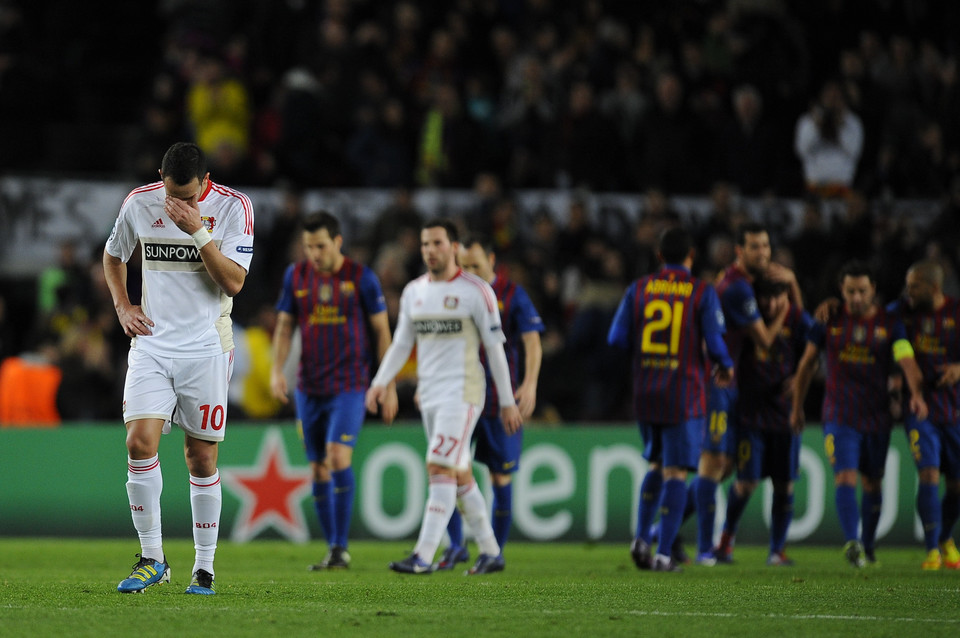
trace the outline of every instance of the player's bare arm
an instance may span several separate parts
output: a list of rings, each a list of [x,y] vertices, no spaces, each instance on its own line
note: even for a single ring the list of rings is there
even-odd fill
[[[542,360],[542,346],[539,332],[535,331],[522,333],[521,337],[524,347],[524,380],[514,393],[521,415],[525,419],[530,418],[535,410],[538,378]]]
[[[234,296],[240,292],[245,281],[246,269],[227,257],[211,242],[207,242],[198,250],[209,275],[220,288],[229,296]],[[190,236],[194,236],[201,231],[206,232],[200,217],[199,209],[195,197],[188,200],[179,199],[168,195],[165,199],[164,210],[167,215],[175,225]]]
[[[923,382],[922,374],[918,365],[913,357],[905,357],[898,360],[898,364],[903,371],[904,375],[910,394],[909,406],[912,413],[920,420],[925,420],[928,414],[928,409],[923,396],[922,386]]]
[[[277,315],[277,321],[274,331],[272,348],[273,356],[270,377],[270,386],[272,395],[284,404],[289,404],[289,391],[286,377],[283,372],[283,368],[289,355],[293,331],[294,320],[290,313],[279,311]]]
[[[804,353],[798,365],[795,375],[794,392],[792,397],[790,423],[792,431],[796,434],[800,434],[805,426],[805,416],[803,406],[814,373],[819,362],[819,348],[812,343],[807,343]]]
[[[370,316],[369,321],[376,344],[378,356],[378,363],[382,361],[391,344],[391,334],[387,312],[383,311]],[[395,380],[391,380],[386,386],[385,393],[379,404],[381,417],[386,424],[391,424],[398,414],[399,406]]]
[[[121,326],[128,337],[145,336],[153,334],[151,328],[155,326],[154,322],[144,314],[140,305],[134,305],[130,302],[126,287],[127,277],[127,267],[123,261],[104,251],[103,256],[103,266],[105,279],[112,296],[116,312]]]
[[[772,321],[768,324],[761,318],[757,319],[747,327],[748,333],[754,343],[765,349],[770,348],[776,340],[782,329],[789,311],[789,304],[783,304],[777,308],[777,313]]]

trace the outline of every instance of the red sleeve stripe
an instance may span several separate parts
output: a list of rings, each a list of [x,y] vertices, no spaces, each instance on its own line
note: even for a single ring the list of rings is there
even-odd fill
[[[156,182],[151,184],[150,184],[139,187],[131,191],[125,198],[122,205],[126,205],[127,201],[134,195],[151,191],[156,190],[163,187],[163,182]]]
[[[233,189],[215,183],[211,183],[211,188],[222,195],[229,197],[235,197],[239,199],[244,211],[244,228],[243,233],[247,235],[253,235],[253,209],[252,204],[246,195]]]
[[[488,312],[492,312],[497,309],[496,299],[489,286],[483,286],[484,281],[473,275],[465,272],[461,270],[460,273],[464,280],[479,288],[485,301],[486,307]]]

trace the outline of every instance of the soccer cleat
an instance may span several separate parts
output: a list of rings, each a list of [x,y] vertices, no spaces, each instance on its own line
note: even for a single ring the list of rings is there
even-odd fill
[[[960,552],[956,546],[954,540],[949,537],[946,541],[939,544],[943,565],[945,567],[949,569],[960,569]]]
[[[725,531],[722,532],[720,542],[712,551],[718,563],[727,564],[733,564],[733,559],[734,535]]]
[[[682,565],[690,563],[690,558],[683,546],[683,540],[681,536],[677,535],[671,547],[671,557],[675,563]]]
[[[645,570],[651,569],[652,563],[652,554],[649,544],[641,538],[635,538],[630,547],[630,554],[634,562],[638,569]]]
[[[505,568],[505,561],[502,554],[495,556],[484,554],[480,554],[474,566],[467,571],[464,575],[471,575],[486,574],[503,571]]]
[[[326,569],[345,569],[349,567],[351,557],[345,548],[338,546],[332,546],[323,560],[319,563],[308,566],[308,571],[320,571]]]
[[[144,558],[140,554],[136,554],[139,560],[132,566],[133,570],[129,577],[121,581],[116,588],[119,593],[140,593],[152,585],[165,583],[170,581],[170,569],[168,563],[149,558]]]
[[[659,572],[673,572],[678,573],[684,570],[670,557],[659,553],[654,556],[652,564],[652,571]]]
[[[863,545],[858,540],[851,540],[846,543],[843,548],[843,552],[846,559],[852,566],[859,568],[865,567],[866,562],[864,556],[864,552]]]
[[[429,574],[433,572],[432,565],[423,561],[416,553],[411,553],[408,557],[400,561],[396,561],[389,563],[388,568],[398,573],[419,574]]]
[[[941,569],[943,563],[940,550],[936,548],[928,551],[925,559],[921,565],[921,570],[928,570],[932,571]]]
[[[454,569],[456,564],[468,562],[470,557],[468,550],[464,547],[451,545],[447,547],[441,555],[440,560],[432,565],[434,571],[446,571]]]
[[[874,549],[870,549],[864,548],[863,554],[866,565],[871,566],[877,566],[877,561],[876,555]]]
[[[770,566],[775,566],[790,567],[794,566],[794,561],[786,556],[784,551],[770,553],[765,565]]]
[[[715,556],[711,550],[707,552],[698,553],[695,559],[695,564],[702,566],[711,567],[717,565],[717,560]]]
[[[192,583],[185,590],[185,594],[211,595],[215,595],[213,575],[202,569],[198,569],[193,575]]]

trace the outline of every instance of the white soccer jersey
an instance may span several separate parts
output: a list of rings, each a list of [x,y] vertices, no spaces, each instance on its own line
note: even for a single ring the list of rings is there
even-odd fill
[[[174,224],[164,212],[165,189],[161,181],[134,189],[124,201],[113,230],[106,244],[106,252],[127,263],[139,242],[142,256],[142,307],[145,315],[155,322],[151,335],[134,337],[131,346],[157,355],[175,358],[206,357],[226,352],[234,348],[230,315],[233,303],[208,274],[192,238]],[[246,195],[208,180],[208,188],[199,201],[200,216],[213,241],[225,255],[248,271],[253,253],[253,206]]]
[[[417,349],[417,373],[421,408],[428,409],[446,401],[456,400],[482,406],[485,399],[485,374],[478,354],[481,342],[487,347],[501,347],[505,340],[495,294],[489,284],[480,278],[461,270],[450,281],[432,282],[426,274],[407,284],[401,296],[398,323],[394,336],[396,348],[409,353],[415,342]]]

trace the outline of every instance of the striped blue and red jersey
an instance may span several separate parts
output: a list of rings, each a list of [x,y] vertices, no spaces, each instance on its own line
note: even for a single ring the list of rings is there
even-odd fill
[[[656,424],[673,424],[704,416],[706,408],[707,351],[711,342],[717,344],[710,356],[717,358],[723,367],[733,367],[721,337],[724,331],[723,314],[714,288],[693,276],[682,266],[666,265],[658,272],[637,280],[627,288],[611,325],[607,340],[609,344],[631,349],[632,359],[634,408],[638,421]]]
[[[519,285],[503,277],[497,276],[491,284],[496,296],[501,318],[502,329],[506,339],[504,348],[510,372],[511,382],[514,391],[522,381],[520,362],[523,353],[522,334],[530,332],[544,332],[544,326],[541,318],[525,290]],[[498,417],[500,413],[500,405],[495,386],[487,362],[485,351],[481,347],[481,360],[483,364],[486,378],[486,398],[482,417]]]
[[[306,260],[291,264],[285,272],[281,294],[275,309],[293,315],[300,329],[302,350],[298,375],[298,389],[308,394],[318,396],[332,396],[340,393],[365,391],[369,385],[371,364],[375,363],[376,353],[372,348],[368,317],[386,310],[385,300],[379,281],[373,271],[346,256],[339,271],[331,273],[320,273]]]
[[[716,290],[724,315],[726,330],[724,338],[729,353],[735,364],[739,359],[748,339],[747,328],[757,320],[762,319],[749,276],[735,264],[727,268],[716,285]],[[735,375],[733,383],[739,387],[739,383]]]
[[[749,429],[788,432],[790,427],[791,397],[786,393],[788,380],[793,376],[805,349],[808,335],[814,322],[809,314],[795,306],[791,306],[781,330],[768,350],[747,340],[736,369],[736,375],[739,379],[739,425]]]
[[[865,433],[883,432],[893,426],[889,407],[888,378],[896,369],[892,348],[897,340],[906,338],[903,324],[893,315],[878,307],[870,317],[852,317],[843,308],[826,325],[818,322],[811,328],[808,340],[826,353],[826,385],[822,413],[822,421],[848,426]]]
[[[928,421],[939,425],[960,426],[960,384],[938,387],[936,382],[942,375],[939,366],[960,361],[960,300],[946,296],[942,308],[924,312],[915,312],[901,300],[894,301],[886,307],[902,321],[908,338],[912,345],[924,381],[924,398],[929,411]]]

